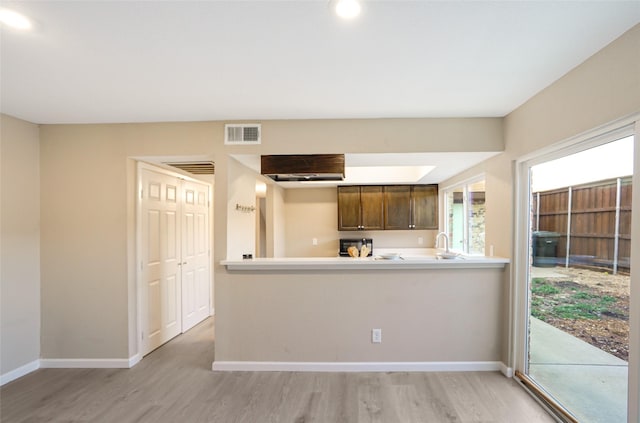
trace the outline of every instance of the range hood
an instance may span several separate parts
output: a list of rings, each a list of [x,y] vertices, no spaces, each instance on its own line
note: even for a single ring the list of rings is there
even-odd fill
[[[345,165],[345,158],[344,154],[314,154],[310,155],[265,155],[261,156],[261,174],[269,177],[278,182],[317,181],[341,181],[344,179]]]

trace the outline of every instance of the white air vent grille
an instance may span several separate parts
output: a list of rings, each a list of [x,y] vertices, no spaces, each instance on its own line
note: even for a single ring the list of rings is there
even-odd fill
[[[225,144],[261,144],[261,124],[225,124]]]

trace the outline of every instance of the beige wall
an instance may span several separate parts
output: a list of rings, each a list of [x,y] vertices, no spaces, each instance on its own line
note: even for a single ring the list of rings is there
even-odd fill
[[[352,153],[365,152],[375,153],[396,152],[487,152],[502,151],[504,146],[502,136],[502,118],[486,118],[440,119],[387,119],[321,120],[291,120],[271,121],[267,124],[263,123],[262,132],[264,146],[270,154],[317,153],[336,152]]]
[[[267,191],[266,203],[267,211],[266,215],[267,225],[267,248],[266,257],[272,258],[285,256],[285,230],[286,226],[285,221],[284,205],[285,191],[283,188],[274,184],[267,184]]]
[[[42,228],[41,234],[42,250],[42,358],[128,358],[127,331],[128,305],[127,274],[127,212],[126,203],[127,183],[126,152],[123,142],[111,131],[91,131],[89,126],[79,126],[68,132],[62,127],[41,126],[41,206]]]
[[[335,257],[338,252],[338,241],[340,233],[337,229],[337,197],[336,188],[313,188],[311,189],[290,189],[286,191],[284,213],[286,225],[285,236],[285,257]],[[312,239],[317,238],[317,245],[313,246]]]
[[[40,162],[39,129],[36,125],[7,116],[2,114],[0,124],[0,195],[1,199],[0,238],[0,374],[3,375],[40,359],[40,355],[40,175]]]
[[[234,260],[242,259],[244,254],[251,254],[255,256],[256,216],[256,212],[237,210],[236,205],[244,207],[256,207],[256,193],[255,189],[256,181],[256,174],[233,158],[228,161],[228,173],[229,177],[228,194],[228,202],[227,211],[228,215],[227,226],[227,237],[228,241],[227,252],[227,259]]]
[[[216,187],[214,195],[214,262],[216,325],[217,345],[232,342],[228,319],[229,285],[225,269],[217,263],[227,258],[227,244],[236,245],[228,232],[229,198],[233,180],[229,180],[229,156],[240,154],[271,154],[281,152],[409,152],[432,151],[494,151],[503,149],[501,118],[480,119],[414,119],[262,121],[263,144],[259,146],[224,146],[224,122],[196,122],[137,124],[45,125],[41,126],[42,220],[42,354],[44,358],[129,358],[137,353],[137,319],[135,237],[135,158],[162,161],[162,157],[214,160],[216,167]],[[284,221],[271,228],[273,256],[284,256]],[[284,213],[284,192],[276,189],[266,208]]]
[[[339,251],[339,238],[372,238],[374,243],[374,253],[377,248],[433,248],[436,232],[432,230],[382,231],[337,231],[337,189],[333,188],[315,188],[293,189],[286,190],[285,203],[286,232],[285,253],[286,257],[335,257]],[[314,246],[312,242],[313,238],[318,239],[318,245]],[[422,238],[423,243],[419,244],[418,237]]]
[[[231,272],[227,295],[228,307],[225,311],[231,342],[216,343],[216,361],[338,362],[411,362],[500,361],[501,315],[502,269],[467,269],[447,270],[422,270],[300,271],[257,273],[253,272]],[[381,328],[383,343],[371,344],[372,328]]]

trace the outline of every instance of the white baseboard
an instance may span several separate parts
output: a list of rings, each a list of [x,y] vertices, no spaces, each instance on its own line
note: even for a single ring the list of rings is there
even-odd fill
[[[4,374],[0,375],[0,386],[26,375],[40,368],[40,360],[35,360],[31,362],[17,368]]]
[[[137,357],[135,356],[128,359],[40,359],[40,368],[130,368]]]
[[[502,362],[494,362],[265,362],[243,361],[213,361],[212,366],[212,371],[287,371],[310,372],[435,372],[458,371],[502,371]]]
[[[509,367],[503,363],[500,363],[500,370],[503,375],[508,378],[512,378],[514,374],[513,368]]]
[[[36,360],[4,374],[0,375],[0,386],[26,375],[40,368],[131,368],[140,362],[142,358],[142,354],[137,354],[127,359],[44,359]]]
[[[142,360],[142,354],[138,353],[128,359],[128,368],[131,368],[137,364]]]

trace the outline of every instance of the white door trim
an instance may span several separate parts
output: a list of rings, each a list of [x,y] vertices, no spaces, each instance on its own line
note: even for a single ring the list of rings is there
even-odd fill
[[[640,112],[625,117],[527,154],[517,159],[514,164],[514,208],[515,214],[514,219],[515,225],[513,239],[513,262],[511,278],[509,309],[510,320],[509,341],[510,346],[507,366],[526,374],[527,354],[526,340],[527,332],[528,306],[527,299],[523,292],[522,281],[528,281],[529,264],[528,246],[523,241],[529,238],[528,217],[530,177],[529,172],[531,166],[563,156],[568,155],[634,134],[634,124],[640,120]]]

